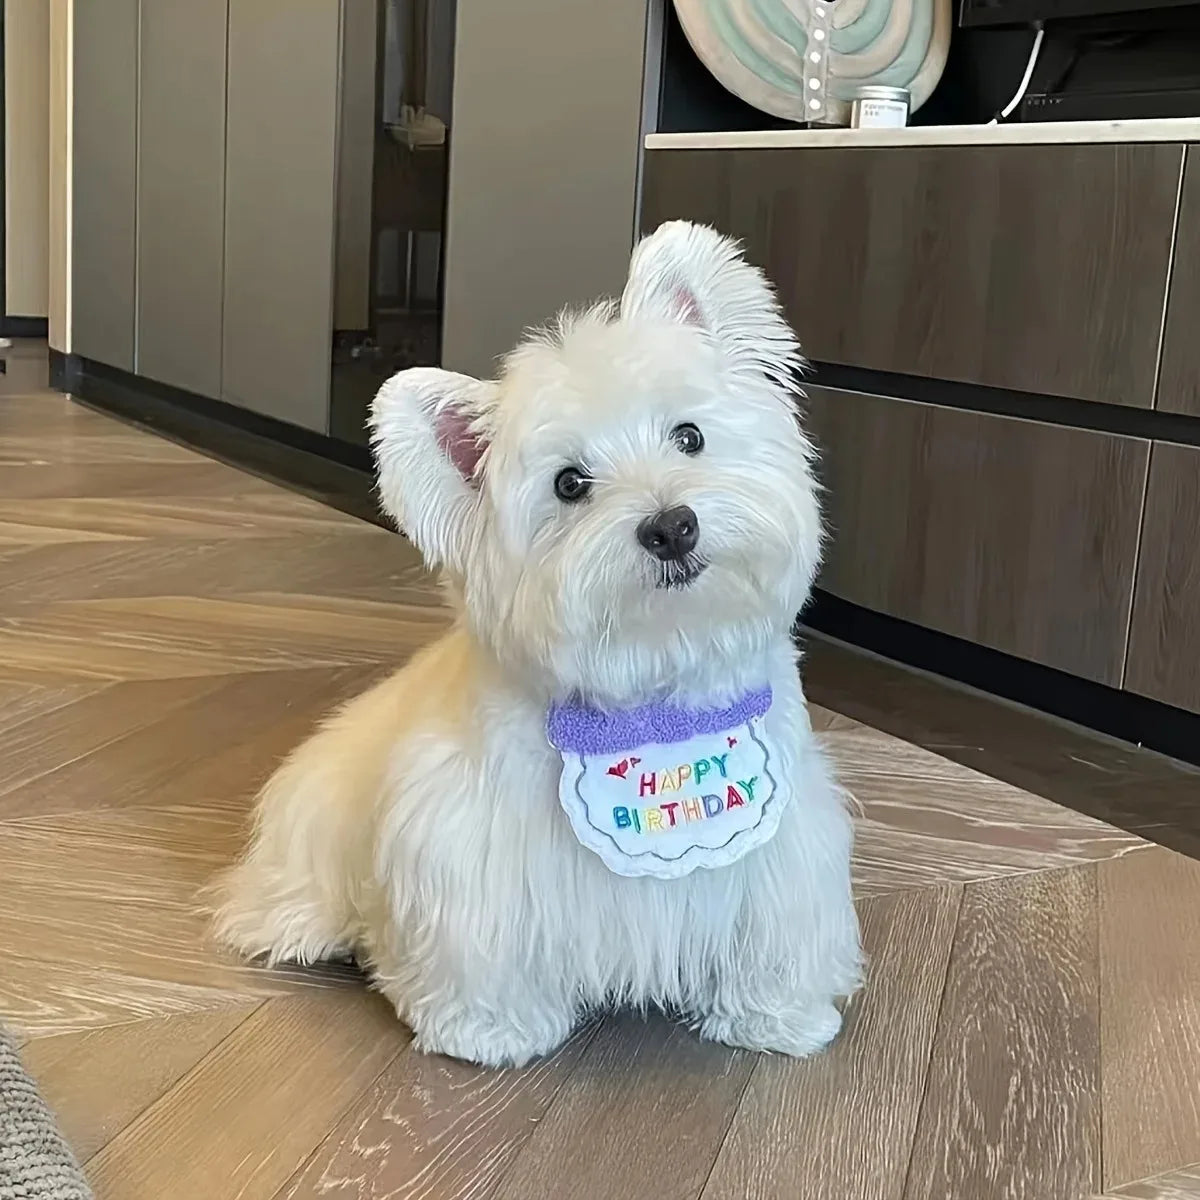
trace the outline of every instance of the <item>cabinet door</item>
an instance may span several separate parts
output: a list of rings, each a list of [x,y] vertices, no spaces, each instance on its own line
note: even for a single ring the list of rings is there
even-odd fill
[[[1159,442],[1153,445],[1125,687],[1134,692],[1200,713],[1200,552],[1200,449]]]
[[[550,321],[564,305],[588,304],[604,294],[620,294],[635,234],[648,0],[460,0],[456,12],[453,116],[450,140],[445,261],[443,361],[451,369],[487,376],[493,374],[497,357],[508,352],[526,327]]]
[[[107,0],[74,5],[72,102],[73,136],[72,164],[71,349],[78,354],[128,371],[134,368],[136,179],[137,161],[138,0]]]
[[[1157,407],[1165,411],[1200,416],[1200,306],[1200,151],[1193,145],[1188,149],[1165,330]]]
[[[1148,448],[1142,441],[1039,423],[814,387],[811,391],[809,425],[820,450],[832,539],[820,585],[840,597],[881,612],[1113,686],[1121,682]]]
[[[222,398],[230,402],[320,432],[327,430],[332,328],[340,5],[334,2],[285,4],[275,0],[229,0]]]
[[[819,361],[1122,405],[1151,408],[1183,151],[1179,145],[1053,145],[1045,146],[831,149],[653,150],[646,154],[643,224],[649,227],[674,216],[704,220],[745,240],[752,256],[774,279],[808,356]]]
[[[140,95],[137,245],[137,373],[211,398],[221,395],[221,333],[225,160],[226,0],[156,0],[141,5]]]

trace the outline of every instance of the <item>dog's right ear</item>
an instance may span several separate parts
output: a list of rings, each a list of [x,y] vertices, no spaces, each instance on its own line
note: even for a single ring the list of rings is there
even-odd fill
[[[477,505],[487,441],[485,429],[498,385],[436,368],[414,368],[397,373],[382,386],[373,403],[370,420],[372,446],[377,467],[379,491],[383,506],[420,551],[429,565],[463,570],[467,536]]]
[[[745,259],[740,244],[709,227],[678,220],[667,222],[646,237],[635,248],[620,306],[623,317],[654,316],[705,329],[733,369],[770,380],[790,405],[796,372],[802,365],[799,345],[764,274]]]

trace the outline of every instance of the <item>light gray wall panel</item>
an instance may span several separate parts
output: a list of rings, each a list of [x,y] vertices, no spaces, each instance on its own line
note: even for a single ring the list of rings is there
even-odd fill
[[[230,0],[229,12],[225,250],[222,395],[227,401],[323,433],[328,424],[335,212],[340,5],[330,0],[281,3],[277,0]]]
[[[622,288],[634,234],[641,131],[647,0],[458,0],[453,113],[451,123],[443,356],[446,367],[478,374],[490,374],[496,356],[510,349],[524,327],[548,320],[565,304],[579,304]]]
[[[134,344],[138,49],[138,0],[88,0],[74,5],[72,259],[73,352],[128,371],[134,368]]]
[[[142,0],[141,25],[138,209],[137,369],[140,374],[207,396],[221,396],[221,334],[225,182],[225,113],[227,0]]]

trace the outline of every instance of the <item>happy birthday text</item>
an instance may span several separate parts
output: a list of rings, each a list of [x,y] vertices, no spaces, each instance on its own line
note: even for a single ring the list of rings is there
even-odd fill
[[[642,773],[638,782],[638,798],[655,797],[659,802],[653,806],[615,805],[612,810],[614,827],[618,830],[632,829],[637,833],[665,832],[682,825],[711,819],[726,811],[752,803],[758,776],[745,780],[729,779],[726,768],[728,754],[711,756],[664,771]],[[689,783],[696,785],[704,781],[709,788],[717,779],[722,780],[723,796],[720,789],[684,798],[664,800],[663,795],[679,792]]]

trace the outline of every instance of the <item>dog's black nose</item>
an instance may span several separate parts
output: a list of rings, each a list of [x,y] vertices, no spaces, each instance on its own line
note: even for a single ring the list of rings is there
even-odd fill
[[[649,553],[662,562],[676,562],[682,560],[695,549],[698,541],[698,520],[694,511],[688,506],[678,506],[660,512],[643,520],[637,527],[637,540]]]

